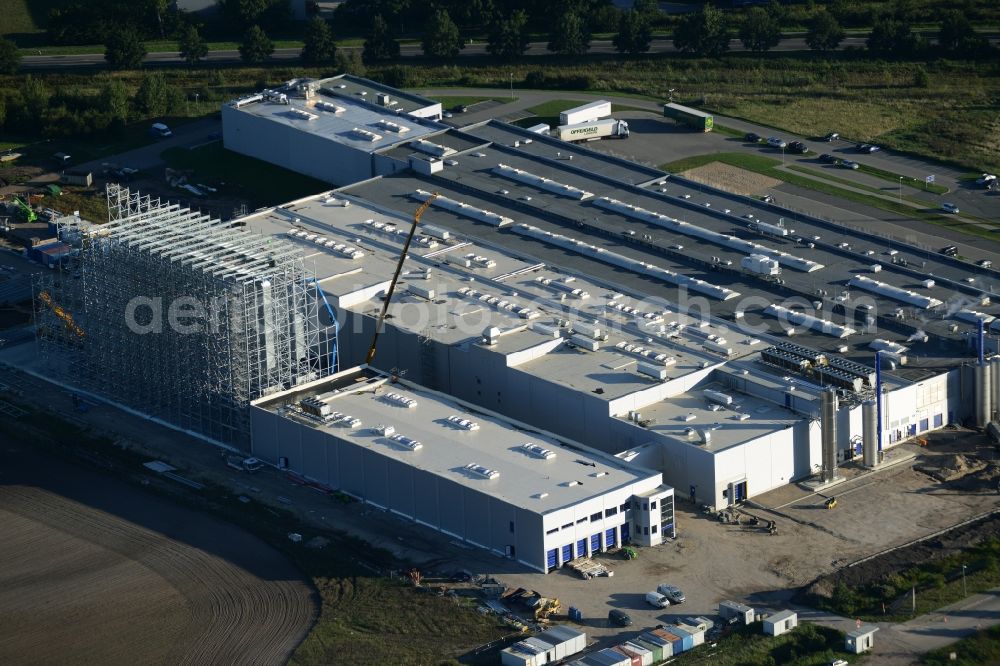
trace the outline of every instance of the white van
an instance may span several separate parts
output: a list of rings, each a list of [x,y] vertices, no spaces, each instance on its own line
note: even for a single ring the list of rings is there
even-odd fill
[[[668,607],[670,603],[667,597],[655,591],[647,592],[645,599],[651,605],[657,608],[663,608]]]

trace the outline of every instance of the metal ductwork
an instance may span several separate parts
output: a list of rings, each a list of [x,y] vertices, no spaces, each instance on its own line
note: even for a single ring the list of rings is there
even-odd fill
[[[992,393],[991,364],[986,362],[976,364],[974,376],[975,378],[975,407],[976,427],[985,428],[989,421],[992,404]]]
[[[878,465],[878,438],[877,434],[878,422],[878,411],[875,401],[865,401],[862,405],[862,438],[863,464],[867,467],[872,468]]]
[[[836,469],[838,399],[835,389],[826,389],[821,393],[820,416],[822,451],[822,478],[824,482],[834,481]]]
[[[992,388],[991,392],[992,404],[992,416],[991,420],[1000,422],[1000,356],[994,356],[991,363],[991,368]]]

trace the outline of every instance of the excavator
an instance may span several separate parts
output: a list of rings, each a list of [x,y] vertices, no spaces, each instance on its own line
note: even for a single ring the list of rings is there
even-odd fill
[[[17,197],[13,197],[13,201],[16,206],[21,209],[25,217],[27,223],[32,223],[37,221],[38,217],[34,210],[26,203]]]
[[[410,230],[399,258],[396,268],[385,297],[382,308],[376,323],[375,332],[365,360],[366,365],[370,365],[376,354],[376,349],[378,338],[381,332],[394,291],[418,224],[421,217],[439,195],[436,191],[426,199],[414,214]]]

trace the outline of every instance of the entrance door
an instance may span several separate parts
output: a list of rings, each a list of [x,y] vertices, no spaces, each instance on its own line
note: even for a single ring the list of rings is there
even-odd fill
[[[747,484],[746,480],[733,484],[734,502],[738,503],[747,500]]]

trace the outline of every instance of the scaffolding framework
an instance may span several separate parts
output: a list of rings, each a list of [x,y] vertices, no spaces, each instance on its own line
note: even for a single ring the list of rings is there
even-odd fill
[[[60,228],[60,237],[80,250],[75,261],[59,272],[41,277],[35,284],[36,332],[40,350],[51,368],[65,375],[71,383],[222,443],[245,448],[249,442],[249,401],[331,374],[337,370],[336,322],[321,323],[321,292],[313,276],[305,271],[300,251],[286,242],[247,231],[238,221],[225,223],[196,211],[160,201],[116,185],[108,185],[109,223],[90,226],[70,224]],[[65,325],[68,312],[75,327]]]

